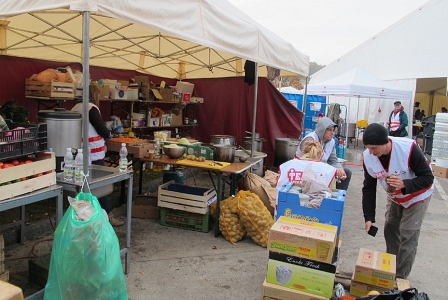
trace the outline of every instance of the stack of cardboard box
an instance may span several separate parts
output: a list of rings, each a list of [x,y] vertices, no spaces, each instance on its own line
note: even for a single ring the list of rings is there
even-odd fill
[[[396,267],[396,256],[391,254],[363,248],[361,248],[358,257],[350,288],[350,294],[353,296],[357,296],[362,297],[371,291],[375,290],[381,293],[394,288]]]
[[[280,300],[285,299],[294,300],[327,299],[332,297],[338,253],[338,235],[336,226],[294,219],[281,216],[272,227],[270,231],[268,244],[269,258],[266,280],[263,284],[263,297],[273,297]]]

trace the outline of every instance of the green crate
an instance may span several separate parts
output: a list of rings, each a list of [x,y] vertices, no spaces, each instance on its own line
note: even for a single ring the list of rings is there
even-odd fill
[[[161,225],[173,227],[190,230],[194,231],[207,232],[211,229],[212,223],[209,212],[205,214],[194,213],[178,210],[161,207],[160,210],[160,219]]]

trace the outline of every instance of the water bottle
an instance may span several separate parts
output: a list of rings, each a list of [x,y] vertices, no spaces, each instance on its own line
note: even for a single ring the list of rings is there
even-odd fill
[[[75,183],[82,183],[83,181],[83,174],[82,176],[83,168],[83,153],[82,149],[78,149],[77,156],[76,154],[75,161],[75,170],[74,179]]]
[[[73,162],[74,164],[73,155],[71,151],[71,148],[67,148],[67,151],[64,158],[63,178],[64,181],[71,182],[73,181],[73,173],[74,169]]]
[[[119,164],[119,171],[121,172],[125,172],[127,171],[128,163],[127,156],[128,152],[126,147],[126,143],[122,143],[122,145],[119,153],[120,157]]]
[[[160,158],[161,152],[161,148],[160,141],[157,137],[156,140],[155,144],[154,157],[156,158]]]
[[[343,140],[342,139],[339,141],[338,152],[337,150],[338,154],[338,158],[345,159],[346,157],[346,147]]]

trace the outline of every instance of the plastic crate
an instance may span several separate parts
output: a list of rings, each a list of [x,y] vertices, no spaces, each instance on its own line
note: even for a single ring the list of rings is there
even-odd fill
[[[7,119],[7,123],[10,130],[6,131],[0,132],[0,159],[9,159],[38,152],[42,152],[47,150],[47,123],[41,123],[37,124],[15,123]],[[19,127],[23,127],[23,129],[15,129]]]
[[[162,207],[160,210],[160,219],[161,225],[196,231],[204,232],[208,232],[211,228],[212,223],[210,217],[210,213],[203,214],[187,212],[185,211],[171,209]]]
[[[29,273],[29,281],[44,286],[46,285],[48,278],[48,277],[51,255],[47,255],[43,256],[31,259],[28,261]]]

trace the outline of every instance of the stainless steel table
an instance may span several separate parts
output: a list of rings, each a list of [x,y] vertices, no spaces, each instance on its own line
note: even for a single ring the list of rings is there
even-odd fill
[[[121,182],[121,194],[124,198],[125,183],[127,180],[128,186],[127,190],[126,213],[126,220],[125,224],[126,228],[125,247],[120,249],[120,255],[125,257],[125,274],[128,274],[130,269],[130,247],[131,225],[132,203],[133,172],[134,171],[130,170],[126,172],[120,172],[118,168],[114,168],[92,165],[89,169],[88,183],[91,190],[109,185],[117,182]],[[67,182],[63,181],[63,176],[62,172],[56,175],[58,184],[62,186],[64,190],[71,191],[78,193],[80,190],[82,184],[71,182]]]
[[[40,189],[36,191],[22,195],[6,200],[0,201],[0,211],[3,211],[21,206],[20,218],[19,222],[8,224],[0,227],[0,231],[17,226],[20,226],[20,243],[24,244],[25,238],[25,205],[37,202],[55,197],[57,198],[56,205],[56,210],[55,221],[57,226],[62,218],[63,206],[62,187],[57,185],[46,188]]]

